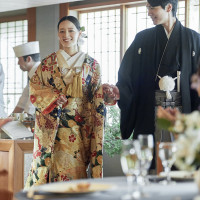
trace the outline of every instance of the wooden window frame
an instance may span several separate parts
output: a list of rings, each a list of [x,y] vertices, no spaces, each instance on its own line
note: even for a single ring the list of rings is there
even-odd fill
[[[108,1],[99,3],[99,2],[96,3],[94,2],[82,5],[72,6],[70,6],[70,10],[76,10],[78,13],[78,18],[80,13],[85,13],[105,10],[112,9],[120,8],[121,17],[120,24],[121,29],[120,32],[120,61],[121,61],[126,50],[126,36],[125,38],[126,32],[126,8],[143,5],[143,4],[147,2],[143,0],[116,0],[112,1]],[[185,27],[186,25],[186,28],[189,23],[189,0],[178,0],[181,1],[185,1]]]

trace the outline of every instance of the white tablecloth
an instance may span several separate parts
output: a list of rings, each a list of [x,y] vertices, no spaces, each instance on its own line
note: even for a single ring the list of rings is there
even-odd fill
[[[198,190],[197,185],[193,182],[180,182],[175,185],[169,185],[165,186],[157,183],[151,183],[150,185],[143,187],[143,189],[144,193],[148,194],[148,196],[141,199],[148,200],[193,200],[195,196],[199,195],[198,194]],[[76,196],[74,195],[68,196],[64,196],[56,195],[48,196],[48,199],[55,200],[61,200],[68,199],[72,200],[76,199],[85,200],[121,200],[122,195],[127,193],[128,189],[126,181],[126,177],[106,177],[108,178],[100,179],[90,179],[84,180],[85,181],[89,182],[108,183],[113,184],[113,189],[105,191],[91,193],[89,194],[84,194]],[[25,192],[22,191],[14,195],[19,200],[28,200],[28,199]],[[135,183],[132,187],[132,191],[135,191],[137,187]],[[83,181],[83,180],[74,181],[71,182],[78,182]],[[55,183],[50,183],[53,184],[57,184]]]

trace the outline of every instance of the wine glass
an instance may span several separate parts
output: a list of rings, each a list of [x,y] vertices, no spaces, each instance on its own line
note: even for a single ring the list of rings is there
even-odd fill
[[[141,185],[145,185],[149,184],[149,182],[147,178],[148,171],[150,167],[153,157],[153,146],[154,148],[153,136],[151,135],[138,135],[138,145],[135,145],[137,153],[138,153],[138,157],[140,161],[140,179],[140,183]]]
[[[166,174],[166,180],[160,182],[163,184],[169,184],[176,183],[171,181],[170,173],[171,169],[172,166],[175,161],[175,153],[177,149],[175,143],[171,142],[161,142],[159,145],[159,156],[162,162],[162,164],[164,168],[164,170]]]
[[[122,200],[127,200],[134,199],[134,198],[131,192],[131,187],[133,183],[133,181],[134,175],[138,176],[139,174],[139,163],[138,156],[137,156],[133,141],[129,140],[123,140],[122,144],[121,161],[122,170],[125,175],[126,175],[127,179],[128,189],[128,193],[122,196]]]

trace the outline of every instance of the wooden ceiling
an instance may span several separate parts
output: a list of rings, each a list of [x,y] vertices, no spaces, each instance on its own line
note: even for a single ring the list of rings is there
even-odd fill
[[[56,4],[65,3],[79,1],[84,1],[82,0],[0,0],[0,12],[6,12],[11,11],[24,9],[28,8],[35,7],[43,6]]]

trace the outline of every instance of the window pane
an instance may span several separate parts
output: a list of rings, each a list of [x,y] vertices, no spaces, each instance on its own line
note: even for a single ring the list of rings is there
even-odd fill
[[[80,21],[82,26],[85,26],[87,36],[88,36],[87,42],[82,48],[83,52],[88,52],[88,54],[96,59],[100,64],[102,71],[102,82],[108,82],[114,84],[116,83],[117,79],[116,73],[119,67],[120,43],[120,9],[112,9],[108,10],[83,13],[80,14]]]
[[[21,21],[2,23],[0,23],[0,61],[3,67],[4,73],[5,73],[4,90],[3,92],[5,105],[6,107],[5,111],[6,111],[8,115],[12,112],[18,101],[19,97],[20,97],[24,87],[26,86],[27,80],[27,73],[22,72],[19,67],[17,63],[18,63],[18,59],[15,56],[13,49],[14,46],[27,42],[27,20],[23,20]]]
[[[134,39],[136,34],[140,31],[144,30],[144,29],[153,27],[154,26],[152,21],[148,15],[146,8],[146,3],[138,5],[137,4],[132,7],[127,8],[127,42],[126,47],[128,48]],[[179,1],[178,5],[177,16],[177,17],[181,23],[185,26],[185,1]]]
[[[190,4],[189,7],[190,8],[189,13],[189,28],[190,28],[198,32],[200,32],[200,28],[199,25],[200,21],[199,18],[200,20],[199,9],[200,9],[199,6],[199,0],[190,0],[189,3]]]

